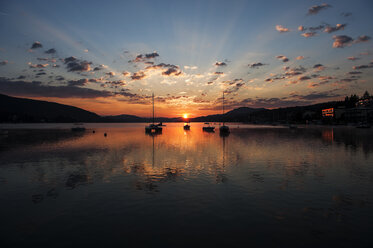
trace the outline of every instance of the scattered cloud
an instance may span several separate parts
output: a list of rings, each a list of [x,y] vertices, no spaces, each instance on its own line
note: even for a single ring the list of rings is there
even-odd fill
[[[341,16],[347,17],[352,16],[352,13],[350,12],[343,12],[342,11]]]
[[[283,61],[284,62],[288,62],[289,60],[286,56],[282,55],[278,55],[277,57],[276,55],[276,58]]]
[[[199,68],[196,66],[184,66],[184,69],[195,70]]]
[[[217,62],[216,61],[215,66],[226,66],[228,65],[224,62]]]
[[[321,64],[316,64],[312,67],[317,71],[321,71],[325,70],[326,67]]]
[[[311,79],[311,77],[307,76],[303,76],[298,78],[299,81],[303,81]]]
[[[333,37],[334,41],[333,44],[333,48],[344,48],[344,47],[352,45],[354,43],[358,43],[367,42],[372,39],[371,38],[370,36],[364,35],[360,36],[356,39],[355,40],[348,36],[344,35],[338,36],[334,35]]]
[[[363,65],[353,66],[352,69],[357,70],[362,69],[373,68],[373,64],[371,63],[367,65]]]
[[[67,82],[68,84],[68,86],[74,86],[72,87],[80,86],[84,86],[88,84],[88,79],[80,79],[78,80],[72,80]]]
[[[148,62],[148,60],[153,59],[159,56],[160,55],[156,52],[152,52],[154,53],[145,54],[141,54],[137,55],[135,59],[129,62]]]
[[[108,97],[113,95],[113,93],[108,91],[103,91],[87,88],[71,86],[59,86],[43,85],[40,81],[36,81],[28,82],[19,80],[17,81],[12,81],[8,79],[4,78],[0,78],[0,91],[5,94],[18,96],[33,97],[46,97],[69,98],[89,98]]]
[[[276,25],[276,30],[280,32],[281,33],[289,32],[290,30],[289,29],[284,27],[281,25]]]
[[[338,36],[334,35],[333,37],[334,41],[333,44],[333,48],[342,48],[349,45],[353,42],[353,39],[351,37],[344,35],[342,35]]]
[[[8,61],[6,60],[4,60],[0,62],[0,66],[4,66],[4,65],[8,64]]]
[[[79,72],[88,71],[92,70],[91,69],[90,65],[91,67],[92,62],[84,61],[79,61],[75,62],[71,62],[67,63],[66,68],[71,72]]]
[[[329,26],[327,26],[324,30],[324,32],[329,33],[335,32],[340,30],[344,30],[344,28],[348,25],[346,24],[336,24],[336,26],[335,27]]]
[[[346,59],[353,61],[359,60],[360,58],[352,56],[350,57],[349,57]]]
[[[247,65],[251,68],[259,68],[259,67],[267,65],[268,64],[266,64],[260,62],[256,62],[258,63],[249,64]]]
[[[321,10],[326,9],[331,7],[331,5],[324,3],[320,5],[315,5],[309,8],[308,13],[308,15],[314,15],[320,12]]]
[[[56,53],[56,49],[52,48],[44,52],[47,54],[55,54]]]
[[[303,56],[299,56],[295,58],[297,59],[295,60],[302,60],[306,58]]]
[[[315,32],[308,32],[301,34],[301,35],[307,38],[310,37],[316,36],[318,34]]]
[[[146,78],[146,74],[142,71],[138,71],[140,72],[135,72],[131,75],[131,79],[134,80],[141,80],[145,78]]]
[[[354,39],[354,43],[366,42],[372,39],[371,38],[371,37],[365,35],[361,35],[363,36],[359,36],[355,41]]]
[[[41,43],[39,41],[35,41],[32,45],[30,49],[35,49],[43,47]]]
[[[30,61],[28,64],[30,68],[44,68],[48,66],[50,64],[32,64]]]
[[[115,72],[111,71],[104,74],[110,77],[114,77],[115,76]]]

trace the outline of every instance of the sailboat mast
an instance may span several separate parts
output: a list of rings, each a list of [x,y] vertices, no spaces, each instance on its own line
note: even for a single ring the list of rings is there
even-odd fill
[[[224,89],[223,91],[223,105],[222,112],[223,124],[224,126]]]
[[[222,113],[224,116],[224,89],[223,92],[223,109],[222,107],[223,111],[222,109],[223,113]]]
[[[153,108],[153,112],[152,121],[154,125],[154,93],[152,93],[152,100]]]

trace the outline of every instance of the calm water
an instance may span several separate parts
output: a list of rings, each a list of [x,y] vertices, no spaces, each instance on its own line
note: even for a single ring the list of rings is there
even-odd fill
[[[174,247],[213,246],[242,247],[373,247],[373,130],[361,130],[353,128],[309,127],[294,130],[278,127],[231,125],[232,133],[226,137],[222,137],[217,133],[203,133],[200,124],[192,123],[191,131],[183,131],[181,123],[168,124],[161,135],[151,136],[144,134],[144,124],[87,124],[88,131],[82,134],[69,132],[69,124],[27,125],[16,125],[17,129],[10,129],[8,136],[0,135],[0,243],[14,247],[35,245],[52,247],[83,246]]]

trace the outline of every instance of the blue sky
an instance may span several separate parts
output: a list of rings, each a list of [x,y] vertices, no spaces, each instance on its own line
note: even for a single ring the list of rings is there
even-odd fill
[[[193,115],[208,114],[216,112],[221,101],[220,97],[223,90],[227,92],[228,108],[243,106],[273,108],[308,104],[341,99],[346,95],[353,93],[361,94],[366,90],[373,92],[373,61],[372,28],[368,26],[373,22],[373,1],[305,1],[71,1],[1,1],[0,6],[0,30],[3,37],[0,41],[0,93],[19,96],[55,101],[80,107],[103,114],[136,114],[145,116],[149,108],[149,97],[153,91],[157,97],[159,115],[175,116],[187,112]],[[44,53],[53,48],[55,53]],[[303,26],[304,30],[299,32],[299,26]],[[65,60],[73,56],[73,61]]]

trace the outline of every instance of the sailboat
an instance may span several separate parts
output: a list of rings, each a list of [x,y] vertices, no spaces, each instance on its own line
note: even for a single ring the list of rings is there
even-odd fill
[[[223,107],[222,112],[223,124],[224,125],[220,126],[219,130],[221,134],[226,134],[230,133],[229,127],[227,126],[225,126],[224,117],[224,102],[225,104],[224,99],[225,101],[224,96],[224,89],[223,91]]]
[[[162,133],[162,123],[158,124],[155,124],[154,121],[155,120],[154,113],[154,93],[152,93],[152,99],[153,111],[152,120],[152,124],[150,124],[147,126],[145,126],[145,133]]]
[[[185,125],[183,126],[184,130],[190,130],[190,122],[189,121],[183,124]]]

